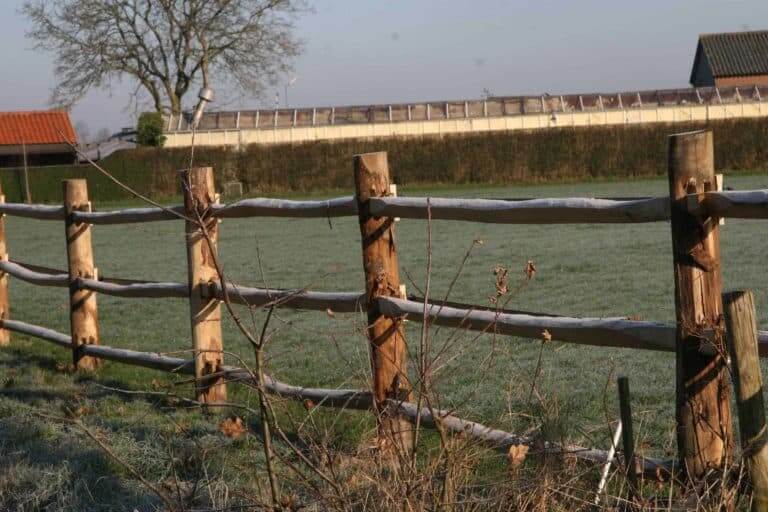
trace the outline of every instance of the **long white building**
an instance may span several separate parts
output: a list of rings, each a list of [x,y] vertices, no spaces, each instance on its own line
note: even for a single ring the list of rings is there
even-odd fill
[[[685,123],[768,116],[768,86],[756,86],[720,88],[715,87],[581,95],[559,95],[496,97],[481,100],[428,102],[404,104],[240,111],[206,112],[194,137],[196,145],[241,147],[250,144],[302,143],[311,141],[370,138],[439,136],[453,134],[547,129],[552,128],[624,125],[650,123]],[[166,147],[185,147],[191,145],[192,133],[189,128],[190,114],[166,117]]]

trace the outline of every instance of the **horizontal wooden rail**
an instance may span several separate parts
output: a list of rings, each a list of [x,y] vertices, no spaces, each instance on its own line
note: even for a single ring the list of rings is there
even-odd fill
[[[528,200],[512,201],[485,199],[429,198],[429,202],[432,219],[467,221],[490,223],[531,224],[615,223],[632,223],[655,222],[668,220],[670,215],[668,198],[650,198],[631,200],[620,200],[577,198],[532,199]],[[422,219],[427,219],[427,197],[387,197],[371,199],[370,206],[372,214],[380,216]]]
[[[132,208],[120,210],[83,212],[77,211],[72,213],[73,221],[99,225],[108,225],[162,221],[173,220],[180,220],[184,214],[184,210],[183,206],[170,206],[166,208],[151,207],[143,208]]]
[[[627,348],[671,352],[675,352],[675,326],[656,322],[629,320],[623,317],[609,318],[580,318],[496,312],[484,308],[480,310],[442,306],[438,304],[430,304],[427,310],[429,321],[435,325],[534,339],[542,339],[545,329],[552,340],[589,346]],[[388,316],[405,316],[413,322],[423,322],[424,302],[389,297],[377,298],[380,310]],[[768,331],[758,331],[760,357],[768,357]],[[706,334],[699,347],[703,353],[713,353]]]
[[[489,223],[530,224],[627,223],[639,223],[668,221],[670,217],[669,197],[647,197],[614,199],[588,198],[498,199],[429,198],[432,219],[467,221]],[[357,207],[353,197],[346,196],[323,200],[302,201],[266,198],[244,199],[228,205],[213,205],[213,216],[220,218],[274,217],[283,218],[325,218],[357,215]],[[729,218],[768,219],[768,190],[738,191],[707,192],[700,203],[695,201],[697,195],[691,195],[691,212]],[[74,221],[98,225],[107,225],[178,220],[183,213],[183,207],[178,205],[165,208],[152,207],[90,212],[72,212]],[[370,199],[370,212],[377,216],[427,219],[427,197],[383,197]],[[0,214],[44,220],[63,220],[66,214],[63,207],[34,204],[0,203]]]
[[[221,218],[266,217],[276,217],[297,218],[357,216],[357,208],[355,199],[351,196],[322,200],[301,201],[265,198],[244,199],[228,205],[213,205],[214,216]]]
[[[622,317],[610,318],[578,318],[522,312],[496,311],[490,308],[457,303],[446,305],[432,303],[428,310],[428,318],[435,325],[541,340],[543,331],[547,330],[553,340],[584,345],[674,352],[675,327],[657,322],[628,320]],[[350,313],[368,310],[362,292],[321,292],[306,290],[286,290],[245,287],[228,283],[227,288],[230,301],[235,304],[259,307],[271,304],[296,310],[329,311],[339,313]],[[74,283],[76,287],[114,296],[128,298],[188,298],[188,284],[169,282],[133,282],[114,279],[97,280],[78,278]],[[0,271],[35,285],[59,287],[70,286],[67,273],[44,272],[33,270],[20,263],[0,261]],[[395,317],[406,316],[412,321],[419,322],[423,321],[423,299],[402,299],[383,297],[376,299],[383,314]],[[768,331],[758,331],[760,357],[768,357]],[[211,284],[207,290],[208,296],[223,300],[224,294],[219,285]],[[706,352],[712,349],[704,339],[700,350]]]
[[[561,454],[592,462],[605,463],[608,459],[608,452],[574,445],[545,442],[541,447],[532,437],[516,435],[475,422],[462,419],[443,410],[431,410],[425,406],[420,409],[413,403],[390,400],[390,405],[396,408],[413,423],[419,422],[423,427],[434,428],[438,420],[447,430],[457,434],[468,435],[502,450],[514,445],[534,446],[538,452]],[[366,410],[373,408],[372,394],[368,391],[344,389],[306,388],[283,383],[265,375],[265,385],[268,392],[282,397],[304,401],[309,400],[315,405],[349,409]],[[157,353],[150,353],[104,346],[84,345],[82,349],[84,354],[101,359],[173,373],[194,375],[194,360],[172,357]],[[9,330],[54,343],[61,347],[71,349],[71,340],[70,336],[42,327],[19,321],[5,320],[0,322],[0,326]],[[221,372],[226,380],[252,386],[256,385],[253,374],[244,369],[225,366]],[[653,474],[658,470],[668,471],[673,464],[669,461],[648,458],[641,461],[646,472]]]
[[[65,216],[65,210],[63,206],[53,206],[37,204],[9,203],[0,204],[0,214],[42,220],[64,220]]]
[[[520,314],[496,313],[492,311],[453,308],[432,304],[427,309],[427,315],[431,323],[443,326],[536,339],[542,339],[545,329],[553,340],[593,346],[629,348],[674,352],[675,327],[656,322],[628,320],[624,318],[591,318],[545,317]],[[378,299],[379,307],[384,314],[391,316],[407,316],[409,320],[419,322],[423,320],[424,303],[397,298],[387,297]]]
[[[749,191],[733,191],[709,192],[704,195],[703,206],[704,210],[708,215],[716,217],[752,219],[768,219],[768,190],[751,190]]]
[[[258,307],[271,304],[294,309],[322,311],[330,310],[340,313],[348,313],[365,310],[362,292],[321,292],[302,290],[269,289],[246,287],[228,283],[227,290],[231,303]],[[73,283],[76,288],[89,290],[113,296],[128,298],[189,298],[189,288],[186,283],[168,282],[134,281],[106,278],[95,279],[77,278]],[[0,271],[34,285],[53,287],[69,287],[69,277],[67,273],[50,269],[44,271],[39,267],[34,269],[22,263],[7,261],[0,261]],[[212,283],[206,290],[207,296],[224,300],[224,293],[218,284]]]

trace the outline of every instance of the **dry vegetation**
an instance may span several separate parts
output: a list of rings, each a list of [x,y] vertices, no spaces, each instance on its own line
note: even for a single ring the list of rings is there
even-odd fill
[[[726,503],[747,503],[738,466],[723,474],[714,473],[703,487],[691,490],[650,474],[635,490],[626,483],[620,466],[612,468],[605,491],[598,497],[600,466],[579,461],[576,457],[546,449],[548,443],[566,443],[577,437],[607,450],[615,423],[613,369],[599,383],[602,416],[585,422],[550,378],[559,368],[547,367],[544,360],[556,349],[545,331],[536,348],[531,372],[506,376],[507,388],[495,390],[509,406],[494,422],[515,425],[519,434],[533,438],[531,445],[487,446],[468,435],[448,433],[441,425],[417,425],[415,449],[404,452],[393,446],[383,450],[372,416],[362,412],[327,409],[316,403],[297,403],[266,394],[263,375],[272,371],[272,354],[293,350],[285,341],[295,335],[310,343],[315,334],[311,324],[299,324],[271,309],[238,309],[226,303],[229,318],[250,350],[225,353],[231,363],[250,369],[254,387],[231,385],[230,403],[209,407],[188,399],[191,387],[187,379],[151,376],[147,371],[110,370],[79,376],[24,339],[3,353],[6,373],[0,408],[0,504],[6,510],[164,510],[173,511],[278,510],[624,510],[714,510]],[[460,400],[444,398],[457,364],[475,348],[480,338],[432,328],[426,323],[420,332],[409,331],[409,352],[415,401],[433,409],[449,408],[459,414],[490,390],[476,383],[499,368],[498,340],[491,334],[482,339],[490,341],[472,361],[475,386],[465,390]],[[487,270],[480,286],[488,302],[502,308],[518,300],[537,279],[537,260],[525,260]],[[674,452],[672,427],[660,432],[641,410],[636,425],[638,453]],[[348,381],[366,387],[369,379],[365,351],[354,354],[324,345],[325,357],[344,361]],[[437,299],[451,299],[472,255],[479,245],[477,239],[451,269],[439,268],[444,285]],[[364,341],[365,328],[356,316],[346,321],[329,311],[328,316],[335,324],[327,338],[353,337]],[[423,267],[409,285],[428,295],[434,266],[431,242],[423,251]],[[266,266],[284,263],[263,261],[258,243],[254,267],[260,282],[267,284]],[[432,223],[425,223],[421,238],[432,241]],[[323,380],[322,365],[308,369],[316,380]],[[220,279],[227,280],[226,265],[219,262]],[[33,364],[22,362],[32,356]]]

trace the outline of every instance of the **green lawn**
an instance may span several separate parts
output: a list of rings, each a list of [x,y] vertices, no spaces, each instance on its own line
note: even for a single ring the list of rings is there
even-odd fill
[[[164,413],[149,400],[125,397],[100,389],[94,382],[143,391],[171,381],[169,376],[111,363],[90,379],[57,370],[57,362],[67,362],[70,354],[43,342],[15,336],[12,347],[0,350],[0,376],[7,384],[0,392],[0,481],[0,504],[14,503],[14,496],[29,496],[31,510],[43,503],[107,510],[147,506],[154,499],[122,469],[72,431],[38,414],[57,415],[64,404],[85,404],[91,411],[85,422],[109,433],[119,452],[156,480],[166,477],[162,465],[146,454],[163,450],[168,437],[181,450],[193,440],[229,448],[229,465],[254,465],[258,450],[244,451],[243,446],[258,444],[250,438],[231,441],[217,433],[217,419],[187,412]],[[491,225],[438,221],[432,224],[433,251],[432,296],[443,297],[472,241],[481,239],[453,289],[450,299],[484,305],[494,290],[493,268],[499,264],[509,268],[515,294],[508,307],[576,316],[628,316],[671,322],[675,319],[669,224],[544,226]],[[629,376],[641,433],[650,439],[649,453],[661,453],[671,444],[674,413],[674,358],[673,354],[552,344],[544,345],[538,389],[549,405],[555,402],[569,441],[606,447],[605,421],[617,417],[613,380],[618,373]],[[226,273],[233,281],[253,286],[296,287],[344,291],[363,289],[359,232],[356,218],[300,220],[264,219],[225,220],[221,225],[220,252]],[[435,329],[433,345],[451,342],[436,383],[444,406],[459,408],[461,415],[517,432],[541,425],[529,415],[541,413],[527,400],[541,346],[536,341]],[[272,325],[280,328],[269,347],[269,372],[286,382],[325,387],[365,385],[368,361],[366,341],[360,332],[363,316],[281,310]],[[140,279],[183,281],[187,278],[182,224],[177,221],[148,224],[94,228],[94,254],[101,275]],[[100,295],[99,308],[102,344],[148,351],[173,351],[190,349],[188,304],[180,300],[123,300]],[[765,264],[768,223],[728,219],[720,234],[725,289],[755,289],[760,326],[768,329],[768,275]],[[440,189],[437,195],[474,197],[635,196],[666,194],[666,180],[513,187]],[[64,231],[62,223],[6,218],[10,257],[29,263],[65,268]],[[12,317],[68,332],[66,290],[47,289],[11,281]],[[397,226],[401,269],[414,279],[408,290],[415,292],[425,281],[427,222],[403,220]],[[249,346],[228,318],[225,323],[224,348],[252,361]],[[362,413],[348,414],[338,428],[350,442],[371,425]],[[768,188],[767,176],[726,177],[726,184],[736,189]],[[252,477],[219,464],[232,486],[247,486]],[[522,270],[529,259],[537,265],[536,277],[525,285]],[[232,387],[235,400],[252,401],[249,391]],[[409,341],[418,342],[421,324],[409,325]],[[180,422],[195,432],[175,438],[176,422]],[[264,316],[260,311],[253,316],[256,327]],[[411,194],[428,195],[422,187]],[[188,385],[178,392],[190,395]]]

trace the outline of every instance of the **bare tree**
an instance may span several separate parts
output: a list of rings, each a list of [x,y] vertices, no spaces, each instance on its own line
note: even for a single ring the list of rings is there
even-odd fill
[[[33,27],[27,34],[41,48],[56,54],[55,68],[59,81],[53,92],[53,103],[67,107],[80,99],[88,90],[109,85],[111,81],[127,77],[136,83],[136,92],[147,92],[157,112],[179,114],[182,109],[182,100],[192,85],[210,86],[212,77],[256,94],[268,85],[274,84],[280,74],[289,71],[291,59],[299,53],[301,45],[293,34],[295,16],[305,7],[304,0],[26,0],[21,11],[32,21]]]

